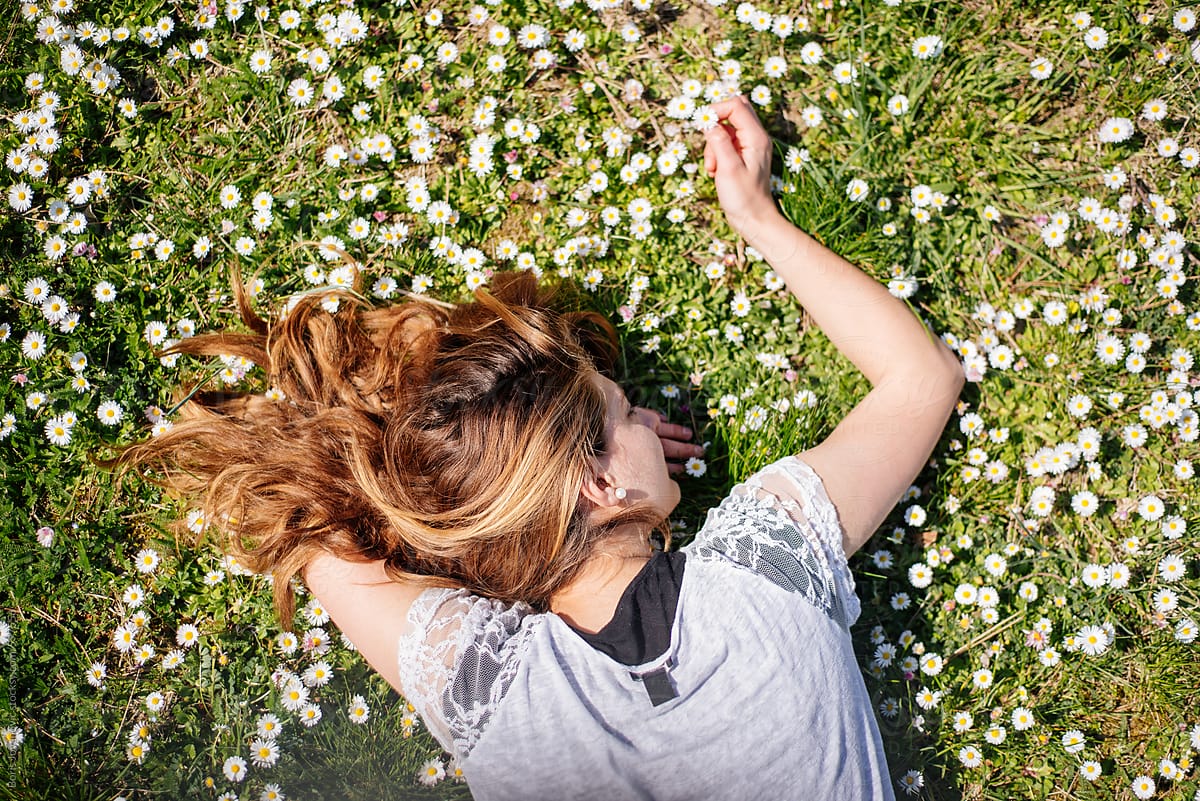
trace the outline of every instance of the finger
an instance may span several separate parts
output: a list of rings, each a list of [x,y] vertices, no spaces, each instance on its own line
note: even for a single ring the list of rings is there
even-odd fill
[[[665,419],[661,412],[644,407],[638,406],[632,407],[636,412],[642,424],[652,429],[661,436],[660,428]]]
[[[671,475],[678,475],[684,472],[684,467],[679,464],[674,464],[668,463],[667,465],[668,473]]]
[[[728,112],[735,105],[745,96],[739,93],[731,96],[719,101],[715,101],[710,104],[710,108],[717,112],[719,116],[722,111]]]
[[[768,143],[769,139],[756,113],[744,96],[738,96],[722,103],[719,111],[717,106],[712,107],[717,111],[718,120],[727,120],[737,133],[738,137],[746,146],[757,147],[763,147]]]
[[[684,426],[664,422],[659,425],[657,429],[658,436],[677,440],[686,441],[692,437],[692,431]]]
[[[724,167],[725,169],[742,164],[742,159],[734,145],[730,133],[725,126],[719,124],[703,132],[708,146],[713,152],[714,170]]]
[[[666,459],[676,459],[683,460],[689,458],[698,458],[703,455],[703,450],[700,446],[671,440],[661,440],[661,442]]]

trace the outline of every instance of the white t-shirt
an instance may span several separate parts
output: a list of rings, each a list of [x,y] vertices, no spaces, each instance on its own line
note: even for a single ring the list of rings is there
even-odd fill
[[[861,612],[842,546],[842,528],[818,475],[794,456],[771,464],[731,490],[684,551],[687,557],[668,649],[652,662],[630,668],[593,648],[554,613],[535,613],[523,603],[509,606],[459,590],[430,589],[409,610],[410,632],[400,639],[399,660],[401,686],[434,736],[459,761],[475,799],[719,800],[766,799],[892,799],[893,793],[878,726],[847,630]],[[676,697],[653,706],[640,676],[665,668]]]

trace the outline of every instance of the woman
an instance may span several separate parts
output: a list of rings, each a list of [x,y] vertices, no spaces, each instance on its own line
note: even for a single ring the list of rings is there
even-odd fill
[[[233,534],[232,548],[256,570],[272,570],[281,620],[290,621],[294,602],[288,580],[298,573],[368,662],[414,705],[433,734],[456,757],[477,799],[598,799],[891,798],[893,793],[879,734],[847,630],[860,611],[846,559],[870,537],[925,462],[960,392],[963,372],[953,354],[875,281],[786,222],[769,196],[770,142],[749,103],[741,96],[714,105],[721,124],[706,133],[705,166],[732,227],[760,251],[831,341],[871,381],[872,389],[822,444],[776,462],[735,487],[684,550],[655,553],[650,541],[680,499],[672,461],[700,453],[687,431],[629,404],[611,377],[614,332],[598,315],[559,312],[527,274],[497,276],[491,293],[448,311],[423,301],[383,310],[323,313],[315,301],[302,302],[273,328],[242,310],[256,333],[189,339],[189,353],[240,353],[267,367],[285,400],[198,395],[174,431],[124,452],[121,461],[156,466],[174,489],[205,497],[210,515]]]

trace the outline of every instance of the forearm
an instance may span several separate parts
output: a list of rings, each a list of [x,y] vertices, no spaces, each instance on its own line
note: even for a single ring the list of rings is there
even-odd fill
[[[741,233],[748,243],[760,252],[822,331],[875,387],[892,376],[926,375],[935,371],[962,376],[957,359],[945,344],[922,324],[902,301],[890,295],[884,286],[786,220],[776,209],[741,226]]]

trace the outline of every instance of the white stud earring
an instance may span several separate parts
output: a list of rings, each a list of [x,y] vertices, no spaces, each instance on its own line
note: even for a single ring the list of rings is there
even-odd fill
[[[626,488],[619,487],[615,489],[614,494],[618,500],[622,500],[626,498],[627,494]]]

